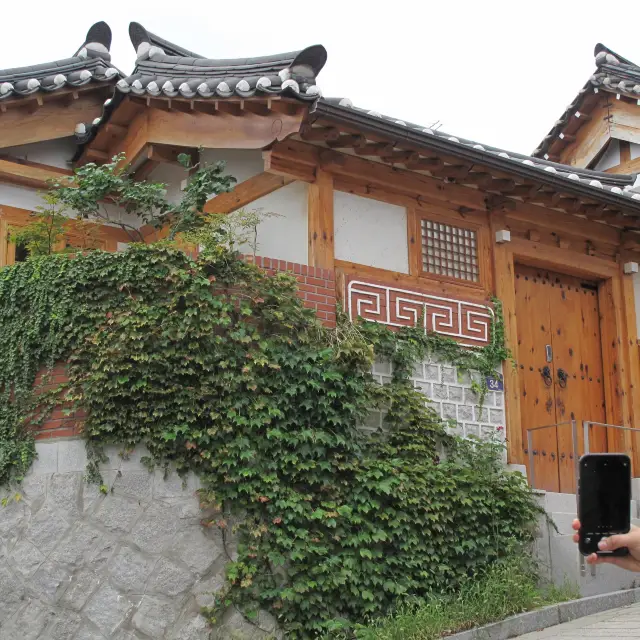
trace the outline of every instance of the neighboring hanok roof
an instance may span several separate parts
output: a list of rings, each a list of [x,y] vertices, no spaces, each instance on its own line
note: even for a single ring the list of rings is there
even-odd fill
[[[563,134],[569,125],[574,124],[569,132],[572,137],[577,130],[588,118],[580,117],[587,114],[580,111],[584,104],[586,98],[599,92],[600,90],[615,94],[618,98],[622,97],[636,101],[640,105],[640,66],[617,54],[610,49],[599,43],[594,50],[595,61],[597,69],[562,115],[532,154],[534,157],[548,158],[551,145],[559,139],[563,139]]]
[[[637,175],[613,174],[567,166],[458,138],[446,133],[385,116],[377,112],[357,108],[347,99],[323,99],[317,102],[313,111],[313,119],[332,120],[362,131],[391,139],[399,149],[411,146],[460,158],[477,166],[480,171],[484,167],[521,176],[553,187],[558,190],[592,198],[617,207],[634,208],[636,215],[640,213],[640,186]],[[340,148],[340,138],[335,138],[329,144],[333,149]],[[357,154],[366,156],[366,149],[359,149]],[[405,162],[420,163],[415,157]],[[465,177],[454,181],[465,184]],[[389,156],[393,158],[393,150],[389,150]],[[396,164],[403,164],[403,160],[399,159]]]
[[[98,22],[89,29],[85,42],[73,57],[42,64],[4,70],[0,70],[0,102],[12,98],[28,97],[38,92],[52,92],[65,88],[76,88],[94,82],[103,83],[120,78],[120,72],[110,64],[111,59],[109,51],[111,40],[111,30],[105,22]]]
[[[193,98],[225,98],[233,96],[247,99],[256,95],[265,97],[280,95],[311,101],[317,99],[319,90],[315,83],[316,77],[326,63],[327,51],[320,45],[311,46],[301,51],[264,57],[216,60],[199,57],[179,47],[150,34],[140,24],[133,22],[130,26],[129,33],[137,55],[136,66],[132,75],[119,81],[117,87],[121,92],[142,95]]]

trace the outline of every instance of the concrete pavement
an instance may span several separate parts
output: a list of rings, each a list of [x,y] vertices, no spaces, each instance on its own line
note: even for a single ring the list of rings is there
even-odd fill
[[[617,638],[624,640],[640,639],[640,603],[629,606],[611,610],[578,619],[548,628],[542,631],[530,633],[520,636],[518,640],[547,640],[553,638],[561,640],[585,640]]]

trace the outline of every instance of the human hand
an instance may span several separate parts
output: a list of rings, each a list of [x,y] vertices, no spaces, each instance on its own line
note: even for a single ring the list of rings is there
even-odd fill
[[[625,556],[600,556],[594,553],[586,557],[586,562],[593,565],[600,564],[613,564],[629,571],[640,572],[640,528],[636,527],[632,525],[629,533],[610,536],[601,540],[598,545],[599,549],[603,551],[613,551],[623,547],[627,547],[629,551],[629,555]],[[580,531],[580,524],[579,520],[575,519],[572,524],[572,528],[576,531]],[[573,541],[579,543],[579,533],[573,534]]]

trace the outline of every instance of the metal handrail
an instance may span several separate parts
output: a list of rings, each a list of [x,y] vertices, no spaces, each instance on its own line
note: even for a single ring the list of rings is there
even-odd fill
[[[632,431],[640,432],[640,428],[627,427],[623,426],[597,422],[589,421],[583,421],[584,445],[584,453],[586,454],[590,452],[589,443],[589,426],[596,426],[608,428],[613,428],[621,430]]]
[[[571,425],[572,429],[572,444],[574,463],[575,476],[577,481],[579,471],[578,450],[578,439],[577,420],[571,420],[527,429],[527,437],[529,464],[530,483],[532,488],[535,488],[535,475],[533,453],[533,439],[532,432],[549,428],[556,428],[562,426]]]

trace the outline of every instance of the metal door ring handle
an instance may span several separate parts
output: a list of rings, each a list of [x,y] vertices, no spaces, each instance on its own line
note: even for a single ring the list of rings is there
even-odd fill
[[[546,366],[542,369],[541,373],[546,386],[550,387],[553,383],[552,375],[551,372],[550,367]]]
[[[566,388],[569,376],[567,372],[561,368],[559,368],[557,372],[559,386],[562,388]]]

